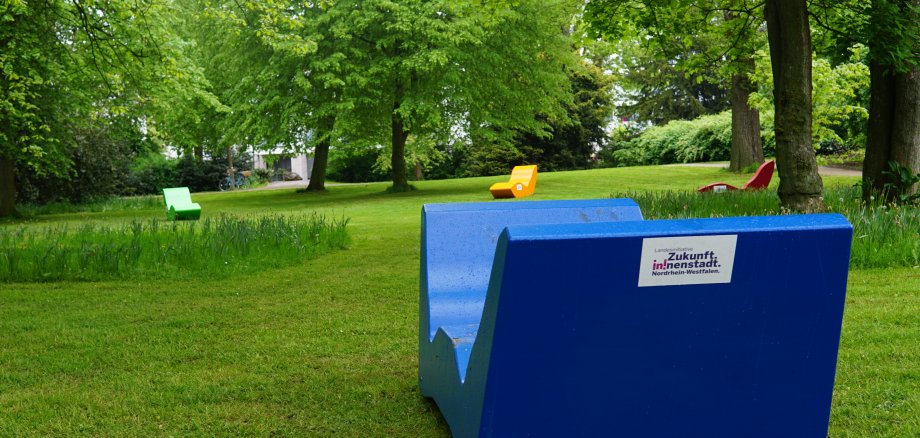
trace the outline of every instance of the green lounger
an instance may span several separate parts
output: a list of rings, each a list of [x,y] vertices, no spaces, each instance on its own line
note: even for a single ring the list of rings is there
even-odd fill
[[[201,208],[199,204],[192,202],[188,187],[178,187],[176,188],[163,188],[163,195],[166,211],[167,220],[195,220],[199,219],[201,212]]]

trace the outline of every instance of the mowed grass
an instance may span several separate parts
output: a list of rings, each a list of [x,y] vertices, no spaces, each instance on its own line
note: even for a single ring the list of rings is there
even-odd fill
[[[0,284],[0,436],[39,435],[132,435],[448,436],[449,432],[433,404],[419,395],[416,381],[418,308],[419,216],[422,203],[489,201],[488,186],[502,177],[416,183],[417,192],[384,194],[385,183],[334,187],[324,194],[297,193],[291,190],[193,194],[205,217],[221,215],[319,214],[349,218],[350,247],[293,266],[219,279],[68,282]],[[831,436],[916,436],[920,431],[920,315],[920,268],[851,270],[830,432]],[[707,168],[655,167],[540,174],[535,200],[604,197],[628,191],[689,190],[709,182],[743,183],[748,177]],[[8,223],[0,227],[45,227],[49,225],[116,224],[163,215],[158,206],[122,210],[38,216],[25,223]],[[825,178],[828,186],[851,187],[855,178]]]

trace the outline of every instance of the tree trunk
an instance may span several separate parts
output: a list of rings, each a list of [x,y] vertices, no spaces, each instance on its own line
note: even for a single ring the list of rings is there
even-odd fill
[[[894,116],[894,100],[895,87],[893,75],[888,69],[876,60],[871,60],[870,65],[870,102],[868,126],[866,152],[863,164],[863,199],[868,200],[872,195],[882,193],[885,185],[891,181],[882,173],[888,169],[888,163],[891,158],[890,153],[892,124]]]
[[[402,102],[403,94],[403,85],[398,83],[391,118],[391,136],[392,148],[391,165],[393,184],[391,190],[395,192],[400,192],[407,191],[411,189],[408,182],[405,155],[405,145],[409,134],[405,127],[403,116],[399,111]]]
[[[812,110],[811,43],[806,0],[766,0],[765,10],[774,82],[775,114],[775,132],[777,155],[777,169],[780,177],[779,194],[783,206],[795,211],[806,212],[822,211],[826,209],[823,198],[823,183],[817,171],[817,165],[811,139]]]
[[[914,174],[920,173],[920,68],[914,67],[910,71],[896,75],[895,82],[895,117],[893,121],[891,140],[891,160],[896,162],[908,168]],[[918,184],[904,186],[902,181],[896,181],[897,195],[912,195],[918,192]]]
[[[313,168],[308,186],[306,191],[325,191],[325,184],[331,136],[335,121],[334,117],[329,117],[321,119],[319,126],[320,130],[318,142],[315,147],[315,154]]]
[[[0,217],[16,216],[17,214],[15,201],[16,195],[14,168],[14,160],[4,155],[0,154]]]
[[[867,200],[874,195],[884,196],[886,201],[896,200],[900,195],[911,195],[917,193],[917,185],[905,186],[897,179],[885,174],[889,169],[889,162],[893,161],[908,168],[913,174],[920,173],[920,70],[915,66],[908,68],[884,63],[880,60],[894,58],[885,50],[892,50],[891,44],[901,38],[907,38],[894,26],[879,26],[870,40],[870,49],[872,56],[870,63],[870,108],[866,155],[863,165],[863,197]],[[899,5],[902,12],[911,16],[910,6],[920,7],[920,0],[902,0]],[[883,10],[877,9],[873,13],[884,14]],[[920,47],[914,46],[915,52],[920,51]],[[885,190],[890,183],[892,190]]]
[[[404,124],[401,115],[394,111],[392,118],[392,152],[391,163],[393,184],[392,191],[397,192],[407,191],[411,189],[408,182],[407,175],[407,169],[405,157],[405,146],[408,133],[404,128]]]
[[[732,141],[730,171],[737,172],[754,164],[763,163],[763,152],[760,133],[760,127],[759,112],[748,104],[750,94],[755,89],[747,74],[742,74],[733,75],[732,82],[731,102],[732,108]],[[754,64],[752,59],[749,64]]]

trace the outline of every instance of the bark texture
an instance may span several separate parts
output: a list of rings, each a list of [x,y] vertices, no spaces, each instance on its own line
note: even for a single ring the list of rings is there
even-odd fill
[[[407,170],[405,156],[405,147],[408,134],[404,127],[404,123],[400,115],[394,112],[392,119],[392,133],[391,137],[392,145],[392,151],[391,164],[393,185],[392,190],[397,192],[410,190],[407,175]]]
[[[895,89],[893,79],[884,66],[874,59],[870,64],[870,105],[868,125],[866,154],[863,164],[863,195],[866,200],[875,193],[881,192],[885,184],[891,181],[882,173],[888,169],[888,162],[890,158],[891,130],[894,111],[894,93]]]
[[[886,197],[889,202],[901,195],[912,195],[918,192],[918,185],[907,186],[897,179],[885,174],[890,168],[888,162],[893,161],[910,169],[913,174],[920,173],[920,69],[915,66],[907,68],[883,64],[879,59],[887,59],[884,44],[899,38],[898,29],[881,27],[870,41],[870,50],[873,56],[870,62],[870,103],[866,155],[863,165],[863,198],[867,199],[876,194]],[[916,7],[920,7],[920,0],[903,0],[899,5],[902,11],[908,15],[911,3]],[[920,53],[920,47],[915,47],[915,52]],[[891,185],[895,190],[886,190]]]
[[[392,178],[393,182],[392,191],[397,192],[407,191],[411,189],[408,182],[407,169],[405,157],[405,149],[406,143],[409,133],[405,126],[405,122],[400,111],[404,90],[400,83],[397,87],[396,98],[394,102],[391,118],[391,141],[392,147],[391,166]]]
[[[16,194],[14,168],[14,161],[8,157],[0,155],[0,217],[14,216],[17,214],[15,200]]]
[[[755,109],[751,108],[748,102],[751,93],[754,87],[748,76],[744,74],[733,75],[731,96],[732,114],[732,141],[730,170],[736,172],[754,164],[763,163],[763,152],[760,134],[760,127],[759,112]]]
[[[309,191],[324,191],[327,171],[331,133],[335,122],[334,118],[327,118],[320,121],[320,127],[322,133],[315,147],[314,162],[312,171],[307,189]]]
[[[895,79],[895,112],[897,116],[892,124],[891,147],[891,159],[910,169],[913,174],[920,173],[920,69],[914,67],[909,72],[897,75]],[[916,183],[910,186],[900,185],[901,181],[896,181],[899,194],[904,195],[911,195],[917,193],[919,187]]]
[[[811,43],[806,0],[767,0],[765,6],[772,69],[774,77],[775,119],[775,131],[777,155],[777,169],[780,178],[779,195],[783,206],[795,211],[806,212],[824,211],[826,207],[823,198],[823,183],[817,171],[817,165],[811,139],[812,110]]]

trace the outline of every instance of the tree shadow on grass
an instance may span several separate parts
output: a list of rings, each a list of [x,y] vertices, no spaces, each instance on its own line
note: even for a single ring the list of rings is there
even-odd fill
[[[366,190],[364,185],[358,191],[348,186],[339,186],[330,188],[322,192],[284,192],[274,195],[260,197],[260,203],[269,203],[274,207],[281,205],[288,205],[292,207],[314,206],[319,207],[333,207],[345,204],[358,204],[368,202],[383,202],[395,200],[410,200],[417,199],[425,201],[440,202],[455,197],[470,201],[480,200],[484,202],[492,200],[487,187],[470,186],[462,187],[422,187],[415,190],[399,192],[391,192],[387,191],[388,186],[373,186],[373,191]]]
[[[378,203],[397,202],[412,204],[455,202],[489,202],[493,200],[487,188],[493,181],[485,180],[480,184],[454,184],[437,181],[416,183],[417,190],[401,192],[388,192],[389,184],[362,184],[333,186],[324,191],[299,191],[295,189],[261,191],[213,192],[193,194],[193,200],[202,206],[202,219],[224,214],[239,215],[278,213],[297,213],[306,210],[338,208],[345,206],[361,206]],[[95,221],[110,222],[156,219],[165,221],[165,212],[158,208],[134,209],[40,215],[19,219],[0,219],[0,225],[21,225]]]

